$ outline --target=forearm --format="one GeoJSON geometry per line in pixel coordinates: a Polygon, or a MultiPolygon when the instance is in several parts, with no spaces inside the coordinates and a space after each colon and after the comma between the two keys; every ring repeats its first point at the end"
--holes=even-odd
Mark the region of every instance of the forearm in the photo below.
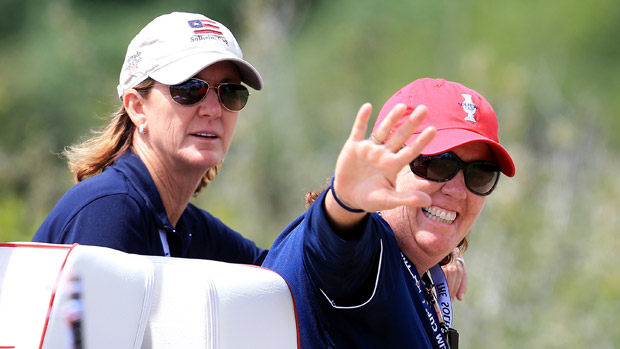
{"type": "Polygon", "coordinates": [[[344,298],[357,293],[362,288],[373,269],[379,246],[379,242],[373,230],[369,214],[362,214],[361,217],[352,228],[345,231],[340,230],[331,223],[324,208],[327,204],[329,193],[324,193],[310,209],[307,215],[305,223],[304,246],[304,256],[306,268],[311,277],[323,291],[331,297],[338,298],[344,298]]]}

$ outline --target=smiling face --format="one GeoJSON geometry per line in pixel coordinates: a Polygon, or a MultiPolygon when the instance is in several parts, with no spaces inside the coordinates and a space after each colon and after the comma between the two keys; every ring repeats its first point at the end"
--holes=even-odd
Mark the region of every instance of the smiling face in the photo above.
{"type": "MultiPolygon", "coordinates": [[[[158,158],[157,162],[167,170],[175,172],[181,172],[188,171],[203,172],[222,161],[229,148],[237,121],[239,112],[231,112],[222,107],[218,100],[217,91],[211,89],[203,100],[195,105],[187,106],[178,104],[172,100],[169,90],[169,86],[156,83],[149,95],[145,98],[144,113],[148,127],[144,142],[149,150],[150,155],[158,158]]],[[[216,86],[222,83],[241,83],[239,72],[233,63],[225,61],[211,65],[200,72],[195,76],[205,81],[211,86],[216,86]]]]}
{"type": "MultiPolygon", "coordinates": [[[[428,194],[432,200],[431,206],[426,208],[412,207],[400,207],[380,213],[392,228],[400,248],[416,266],[421,273],[447,256],[469,232],[473,226],[484,205],[485,197],[473,193],[465,187],[463,171],[459,171],[455,177],[446,182],[436,182],[427,180],[413,174],[407,164],[398,174],[396,185],[397,190],[419,190],[428,194]]],[[[468,144],[452,149],[453,153],[466,162],[481,160],[493,161],[493,156],[487,144],[480,142],[468,144]]]]}

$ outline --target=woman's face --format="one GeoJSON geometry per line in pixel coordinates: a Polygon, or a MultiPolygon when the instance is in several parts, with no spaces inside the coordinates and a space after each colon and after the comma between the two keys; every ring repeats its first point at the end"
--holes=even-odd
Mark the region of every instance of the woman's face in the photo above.
{"type": "MultiPolygon", "coordinates": [[[[239,112],[231,112],[222,107],[218,99],[217,91],[210,89],[204,99],[197,104],[189,106],[180,105],[171,99],[168,85],[156,84],[146,98],[144,113],[147,119],[148,127],[147,135],[149,146],[167,169],[173,171],[198,170],[203,171],[218,164],[223,159],[229,148],[237,121],[239,112]]],[[[210,86],[216,86],[222,83],[241,83],[239,72],[233,63],[225,61],[216,63],[199,72],[196,77],[208,82],[210,86]]]]}
{"type": "MultiPolygon", "coordinates": [[[[399,207],[395,209],[382,212],[383,216],[393,229],[401,250],[416,264],[432,266],[449,254],[468,233],[471,229],[483,207],[485,201],[485,197],[473,193],[465,187],[463,171],[459,171],[456,176],[447,182],[436,182],[427,180],[417,176],[411,172],[409,166],[405,166],[398,174],[396,184],[397,190],[419,190],[428,194],[432,200],[431,206],[423,208],[415,207],[399,207]],[[443,214],[445,219],[437,219],[443,214]]],[[[466,162],[481,160],[493,161],[492,154],[489,148],[485,143],[478,142],[465,145],[452,149],[453,153],[466,162]]]]}

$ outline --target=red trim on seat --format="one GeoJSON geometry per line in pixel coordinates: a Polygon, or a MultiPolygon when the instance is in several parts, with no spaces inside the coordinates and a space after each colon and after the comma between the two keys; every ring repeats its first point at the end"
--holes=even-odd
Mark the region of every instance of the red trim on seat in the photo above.
{"type": "MultiPolygon", "coordinates": [[[[285,282],[289,290],[290,295],[293,302],[295,318],[296,329],[297,333],[297,349],[301,348],[300,341],[300,337],[299,326],[298,317],[295,299],[292,291],[289,284],[288,283],[282,276],[280,276],[285,282]]],[[[265,268],[266,269],[270,270],[271,269],[265,268]]],[[[275,273],[276,272],[272,270],[272,272],[274,272],[275,273]]]]}
{"type": "MultiPolygon", "coordinates": [[[[49,321],[50,316],[53,303],[55,298],[58,285],[59,285],[60,279],[64,270],[65,265],[70,254],[75,247],[80,244],[75,243],[69,247],[68,245],[63,247],[68,249],[67,253],[58,273],[52,292],[49,304],[45,322],[42,334],[40,343],[39,348],[40,349],[42,348],[49,321]]],[[[27,245],[33,247],[40,247],[37,245],[27,245]]],[[[53,246],[49,246],[47,247],[53,248],[53,246]]],[[[40,246],[43,247],[45,246],[40,246]]]]}
{"type": "MultiPolygon", "coordinates": [[[[66,249],[67,253],[58,274],[52,293],[44,326],[41,339],[39,348],[43,347],[42,346],[44,337],[46,332],[52,305],[55,297],[56,289],[58,285],[60,278],[69,254],[77,244],[69,245],[52,244],[36,243],[27,243],[23,242],[11,243],[0,243],[0,247],[17,248],[27,247],[28,248],[60,249],[66,249]]],[[[14,349],[16,346],[0,346],[0,349],[14,349]]]]}
{"type": "MultiPolygon", "coordinates": [[[[72,249],[73,247],[74,246],[56,244],[32,243],[1,243],[0,241],[0,247],[26,247],[45,248],[66,249],[72,249]]],[[[4,348],[5,347],[0,347],[0,348],[4,348]]]]}
{"type": "Polygon", "coordinates": [[[297,310],[296,304],[293,292],[292,291],[290,286],[287,281],[283,277],[273,270],[270,269],[262,266],[260,266],[249,264],[242,264],[240,265],[245,265],[269,271],[276,274],[277,275],[285,282],[288,288],[291,298],[293,302],[294,311],[297,336],[297,349],[301,348],[300,341],[300,337],[299,326],[297,310]]]}

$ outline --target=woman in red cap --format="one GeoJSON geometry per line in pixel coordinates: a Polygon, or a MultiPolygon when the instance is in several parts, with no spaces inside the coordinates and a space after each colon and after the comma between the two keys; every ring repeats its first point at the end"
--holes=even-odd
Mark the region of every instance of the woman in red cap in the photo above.
{"type": "Polygon", "coordinates": [[[263,265],[280,273],[287,281],[293,291],[298,313],[301,343],[303,348],[455,348],[459,335],[451,328],[452,313],[447,283],[440,267],[456,247],[463,244],[483,207],[486,198],[495,188],[501,172],[510,177],[514,175],[514,165],[507,151],[499,144],[497,119],[492,108],[480,94],[460,84],[439,79],[419,79],[401,89],[384,105],[369,139],[364,139],[372,108],[366,103],[359,111],[349,138],[340,152],[330,186],[319,195],[306,213],[290,224],[274,243],[263,265]]]}

